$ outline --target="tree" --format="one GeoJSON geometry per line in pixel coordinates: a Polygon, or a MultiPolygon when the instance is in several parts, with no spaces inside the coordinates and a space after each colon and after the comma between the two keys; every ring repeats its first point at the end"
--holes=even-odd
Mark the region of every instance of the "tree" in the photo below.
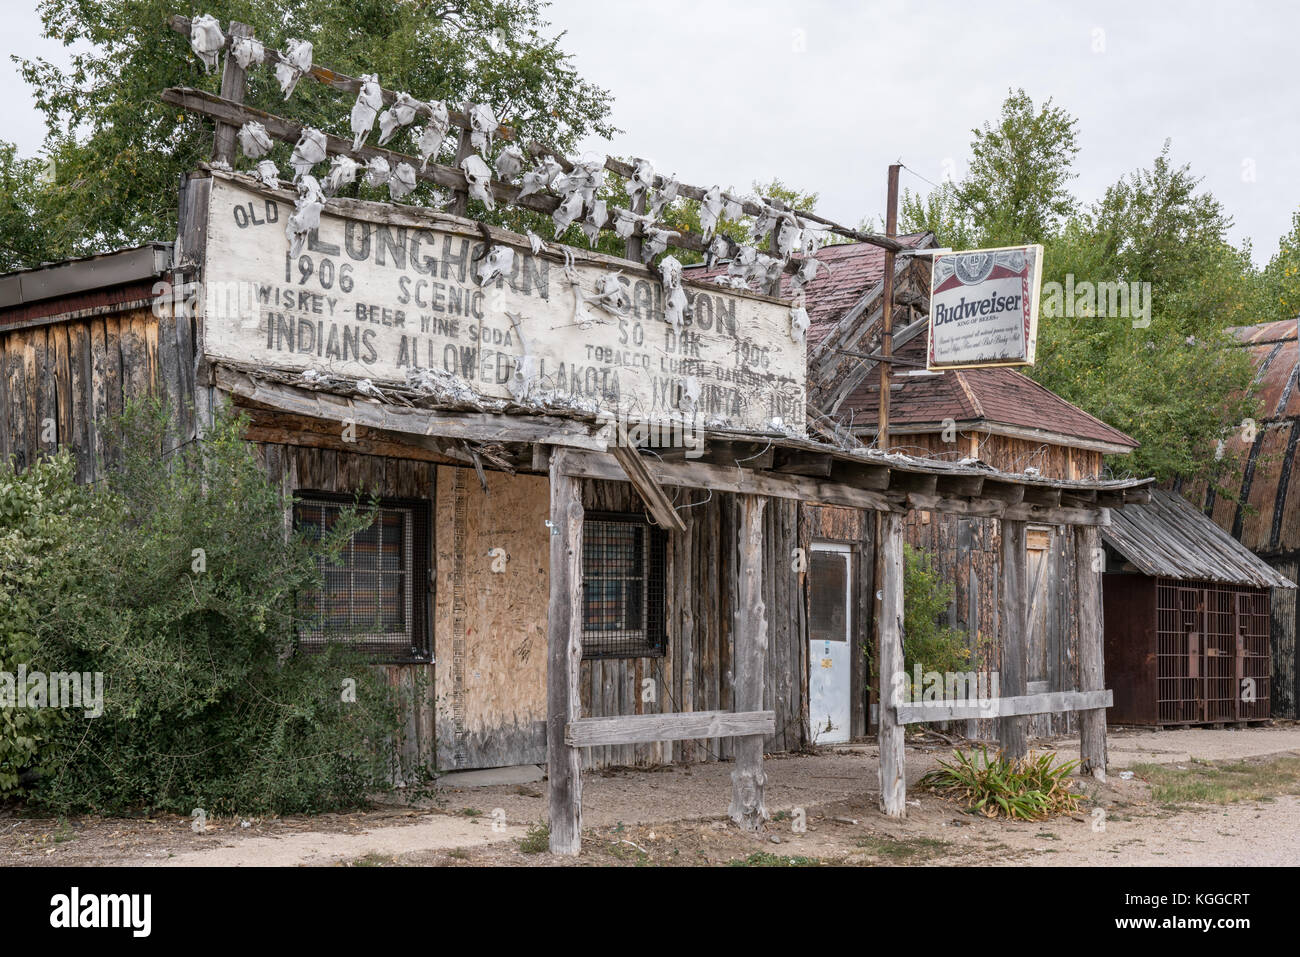
{"type": "Polygon", "coordinates": [[[14,144],[0,141],[0,273],[37,265],[56,257],[52,251],[58,244],[49,242],[49,237],[60,228],[52,215],[52,189],[47,180],[50,176],[46,162],[39,159],[18,158],[14,144]],[[42,228],[32,228],[39,224],[42,228]]]}
{"type": "Polygon", "coordinates": [[[1010,93],[1003,104],[999,123],[972,130],[972,158],[967,175],[953,190],[953,199],[966,209],[982,246],[1013,245],[1043,242],[1078,205],[1066,184],[1077,175],[1071,169],[1079,149],[1076,139],[1077,119],[1048,99],[1038,110],[1022,88],[1010,93]]]}
{"type": "Polygon", "coordinates": [[[1296,318],[1300,313],[1300,211],[1292,215],[1292,225],[1290,231],[1281,238],[1278,251],[1263,270],[1258,321],[1262,322],[1296,318]]]}
{"type": "Polygon", "coordinates": [[[1054,316],[1045,308],[1040,318],[1038,363],[1030,372],[1042,384],[1141,442],[1139,449],[1111,464],[1143,475],[1209,477],[1217,467],[1214,440],[1254,413],[1251,366],[1245,351],[1235,347],[1227,326],[1257,321],[1261,287],[1247,248],[1235,248],[1225,237],[1233,224],[1214,195],[1199,190],[1200,182],[1186,165],[1173,165],[1168,142],[1150,167],[1120,178],[1092,208],[1072,218],[1046,246],[1044,283],[1081,284],[1135,283],[1150,311],[1140,317],[1132,301],[1127,314],[1109,315],[1086,301],[1054,316]]]}
{"type": "MultiPolygon", "coordinates": [[[[169,29],[166,18],[178,9],[172,0],[41,0],[44,35],[68,45],[90,44],[65,71],[44,60],[15,57],[47,121],[47,150],[58,165],[58,190],[53,194],[61,228],[43,226],[42,245],[60,257],[175,235],[177,177],[211,155],[211,123],[161,103],[164,88],[185,85],[218,92],[219,74],[205,75],[186,38],[169,29]]],[[[612,135],[609,93],[581,79],[558,44],[561,37],[547,38],[542,0],[450,0],[440,5],[379,0],[289,0],[275,5],[242,0],[212,0],[202,8],[225,24],[233,19],[250,25],[258,39],[283,49],[289,37],[312,40],[315,60],[350,74],[377,73],[386,87],[457,104],[470,100],[491,103],[501,120],[561,149],[570,149],[586,134],[612,135]]],[[[310,81],[299,84],[286,105],[269,67],[252,68],[246,102],[347,137],[351,102],[336,91],[310,81]]],[[[270,157],[284,170],[291,147],[279,143],[270,157]]],[[[18,247],[7,221],[0,249],[18,247]]],[[[421,188],[407,200],[429,202],[430,191],[421,188]]],[[[397,149],[411,148],[406,132],[394,143],[397,149]]]]}
{"type": "Polygon", "coordinates": [[[900,201],[900,226],[903,233],[932,232],[944,246],[956,249],[967,249],[980,245],[969,213],[958,197],[956,184],[946,181],[929,194],[923,195],[904,189],[900,201]]]}

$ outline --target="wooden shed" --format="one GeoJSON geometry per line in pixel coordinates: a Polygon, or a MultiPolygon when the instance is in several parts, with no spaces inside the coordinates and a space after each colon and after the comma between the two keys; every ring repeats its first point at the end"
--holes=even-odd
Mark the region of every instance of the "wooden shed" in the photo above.
{"type": "Polygon", "coordinates": [[[1106,678],[1115,700],[1107,718],[1114,723],[1168,727],[1193,724],[1242,724],[1271,718],[1272,676],[1270,597],[1272,590],[1294,590],[1295,584],[1271,568],[1174,492],[1156,490],[1149,503],[1119,512],[1102,534],[1107,556],[1104,584],[1106,678]]]}

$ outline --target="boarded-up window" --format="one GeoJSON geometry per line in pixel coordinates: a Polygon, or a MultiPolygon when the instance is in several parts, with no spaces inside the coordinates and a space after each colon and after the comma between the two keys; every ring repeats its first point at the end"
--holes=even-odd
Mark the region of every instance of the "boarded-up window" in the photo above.
{"type": "MultiPolygon", "coordinates": [[[[381,501],[372,525],[353,534],[336,563],[320,560],[323,588],[300,597],[300,645],[307,649],[319,648],[328,641],[345,641],[377,659],[397,661],[426,660],[429,656],[427,625],[428,512],[424,504],[381,501]]],[[[304,495],[294,504],[295,527],[308,537],[319,541],[336,523],[350,501],[304,495]]]]}
{"type": "Polygon", "coordinates": [[[661,531],[647,525],[641,515],[615,516],[602,515],[598,518],[587,517],[583,530],[583,651],[586,658],[658,656],[664,652],[664,537],[661,531]]]}

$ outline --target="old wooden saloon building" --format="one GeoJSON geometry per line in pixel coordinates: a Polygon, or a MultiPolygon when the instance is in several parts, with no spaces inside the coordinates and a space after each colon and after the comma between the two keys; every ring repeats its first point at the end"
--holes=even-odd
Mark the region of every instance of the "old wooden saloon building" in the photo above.
{"type": "MultiPolygon", "coordinates": [[[[468,193],[559,217],[573,204],[598,228],[615,228],[621,216],[578,197],[593,170],[493,129],[526,157],[555,163],[570,180],[526,194],[501,164],[485,181],[471,159],[480,149],[475,107],[448,112],[460,134],[455,167],[321,134],[327,155],[397,169],[452,192],[450,211],[313,194],[310,172],[296,183],[230,171],[251,122],[312,170],[309,129],[241,104],[243,70],[227,55],[221,96],[178,87],[163,99],[216,121],[215,160],[182,183],[177,240],[0,276],[0,454],[19,465],[68,446],[86,482],[104,473],[98,430],[133,397],[162,394],[175,410],[175,442],[200,439],[223,403],[248,415],[247,437],[302,528],[317,525],[358,493],[380,497],[380,518],[339,567],[325,569],[329,611],[304,647],[340,631],[364,646],[411,704],[404,746],[439,771],[532,763],[547,765],[552,851],[578,850],[582,767],[734,760],[731,817],[751,829],[764,821],[762,754],[867,732],[869,684],[876,692],[880,800],[886,814],[904,814],[903,725],[916,721],[989,719],[1013,756],[1054,715],[1080,715],[1083,768],[1105,773],[1105,733],[1099,532],[1114,510],[1150,497],[1146,481],[1102,478],[1099,456],[1133,443],[1007,369],[902,377],[898,440],[882,451],[844,413],[844,402],[867,409],[883,271],[896,270],[900,357],[920,330],[928,262],[905,253],[928,238],[866,235],[756,199],[732,200],[773,235],[756,281],[710,282],[653,261],[666,246],[710,252],[699,236],[669,234],[652,221],[658,192],[715,202],[710,193],[610,158],[598,172],[646,180],[623,260],[468,219],[468,193]],[[929,707],[900,701],[891,678],[902,670],[902,545],[906,535],[933,548],[962,588],[956,615],[990,649],[979,666],[1000,671],[1000,699],[929,707]],[[855,243],[801,252],[777,237],[786,228],[834,233],[855,243]],[[814,255],[824,264],[799,309],[789,283],[814,255]],[[935,435],[956,419],[960,455],[935,435]]],[[[315,65],[303,74],[339,90],[341,116],[364,82],[315,65]]],[[[731,264],[752,268],[755,249],[729,250],[731,264]]]]}

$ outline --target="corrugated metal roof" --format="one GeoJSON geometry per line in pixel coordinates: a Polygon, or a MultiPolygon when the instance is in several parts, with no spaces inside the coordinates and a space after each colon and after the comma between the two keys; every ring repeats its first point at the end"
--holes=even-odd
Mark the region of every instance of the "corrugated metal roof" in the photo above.
{"type": "Polygon", "coordinates": [[[1146,575],[1192,580],[1203,580],[1264,587],[1295,587],[1294,583],[1278,573],[1225,532],[1179,495],[1155,488],[1147,505],[1133,504],[1111,511],[1111,525],[1102,528],[1103,540],[1146,575]]]}

